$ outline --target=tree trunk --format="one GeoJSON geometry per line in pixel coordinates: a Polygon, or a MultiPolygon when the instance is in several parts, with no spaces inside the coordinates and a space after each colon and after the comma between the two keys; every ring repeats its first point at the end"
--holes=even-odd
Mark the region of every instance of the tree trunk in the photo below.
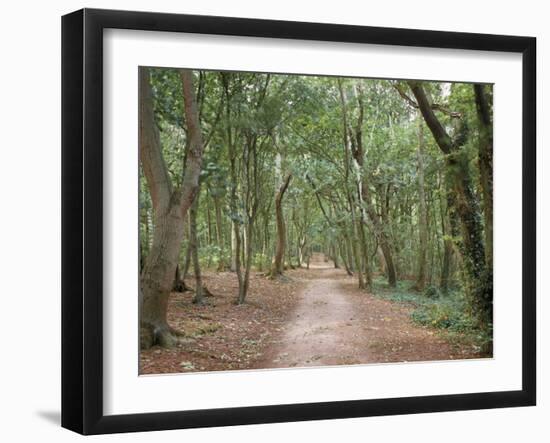
{"type": "Polygon", "coordinates": [[[306,235],[302,235],[298,237],[298,267],[301,268],[304,261],[304,255],[306,244],[306,235]]]}
{"type": "Polygon", "coordinates": [[[245,229],[247,232],[246,236],[248,240],[247,241],[245,249],[245,273],[242,282],[239,286],[239,293],[237,303],[242,304],[244,303],[248,292],[249,287],[250,275],[252,260],[252,228],[253,226],[250,220],[245,229]]]}
{"type": "Polygon", "coordinates": [[[286,231],[282,205],[284,194],[291,180],[291,174],[288,174],[282,183],[278,188],[275,197],[275,208],[276,218],[277,238],[276,249],[271,272],[271,277],[275,277],[283,274],[284,268],[283,270],[284,262],[283,264],[286,241],[286,231]]]}
{"type": "MultiPolygon", "coordinates": [[[[292,236],[292,231],[291,229],[292,225],[292,223],[285,224],[287,228],[285,251],[287,256],[287,261],[286,261],[288,269],[295,269],[295,268],[292,262],[292,247],[291,249],[293,234],[292,236]]],[[[286,269],[284,266],[283,264],[283,268],[286,269]]]]}
{"type": "Polygon", "coordinates": [[[199,205],[200,187],[196,195],[193,203],[189,211],[190,229],[190,242],[189,247],[191,250],[195,281],[195,294],[193,299],[193,303],[198,304],[204,304],[202,278],[199,259],[199,240],[197,234],[197,214],[199,205]]]}
{"type": "MultiPolygon", "coordinates": [[[[356,213],[356,203],[361,209],[361,215],[363,212],[363,205],[362,184],[364,175],[362,170],[363,164],[362,132],[363,116],[363,110],[362,95],[357,93],[359,117],[354,131],[348,123],[347,110],[347,101],[342,82],[339,79],[338,84],[342,109],[343,136],[345,159],[345,186],[352,219],[352,228],[353,240],[352,247],[358,279],[358,285],[361,290],[366,288],[364,276],[365,270],[369,267],[368,252],[365,251],[366,243],[361,241],[361,231],[358,224],[363,223],[362,215],[360,219],[356,213]],[[349,174],[351,168],[357,187],[357,200],[351,193],[348,186],[349,174]]],[[[366,274],[370,274],[370,270],[367,270],[366,274]]]]}
{"type": "Polygon", "coordinates": [[[173,286],[172,289],[173,292],[185,292],[191,290],[187,286],[184,279],[182,274],[181,273],[179,264],[177,264],[175,273],[173,286]]]}
{"type": "Polygon", "coordinates": [[[237,233],[239,232],[238,225],[237,221],[232,220],[231,225],[231,257],[230,272],[236,272],[237,266],[237,259],[240,253],[237,249],[237,233]]]}
{"type": "Polygon", "coordinates": [[[173,333],[167,322],[167,312],[168,300],[174,277],[184,232],[184,219],[196,193],[201,166],[203,147],[191,70],[180,70],[180,74],[184,98],[184,113],[188,132],[189,142],[186,147],[186,159],[181,188],[173,190],[172,185],[161,150],[160,137],[154,116],[154,108],[148,68],[139,68],[139,101],[140,107],[139,120],[139,143],[141,164],[150,189],[153,204],[155,221],[152,246],[140,277],[140,347],[146,348],[156,344],[163,346],[172,346],[175,341],[173,333]]]}
{"type": "Polygon", "coordinates": [[[347,251],[345,245],[345,241],[339,244],[340,254],[342,260],[344,265],[344,267],[348,276],[353,276],[353,273],[350,267],[347,256],[347,251]]]}
{"type": "MultiPolygon", "coordinates": [[[[363,272],[363,258],[361,255],[359,246],[357,241],[353,241],[352,244],[354,258],[356,266],[358,281],[358,289],[365,289],[366,287],[363,272]]],[[[355,239],[359,239],[358,224],[359,221],[357,220],[355,214],[355,210],[352,213],[353,221],[352,219],[353,229],[353,236],[355,239]]]]}
{"type": "Polygon", "coordinates": [[[474,193],[467,155],[464,149],[459,149],[465,141],[464,127],[459,131],[457,136],[453,141],[435,115],[427,98],[423,88],[418,82],[409,81],[409,85],[416,99],[423,116],[436,142],[445,156],[447,165],[446,170],[447,183],[453,194],[449,209],[456,214],[460,222],[462,234],[459,246],[462,253],[464,267],[468,288],[467,292],[470,298],[472,313],[477,319],[480,326],[484,328],[490,328],[492,324],[493,310],[493,297],[492,268],[486,266],[485,250],[483,238],[483,230],[477,197],[474,193]]]}
{"type": "Polygon", "coordinates": [[[221,206],[219,201],[219,197],[214,197],[215,214],[216,224],[216,239],[219,249],[220,258],[218,264],[218,271],[222,272],[226,270],[225,253],[225,247],[223,231],[222,215],[221,210],[221,206]]]}
{"type": "Polygon", "coordinates": [[[338,254],[338,250],[336,246],[332,241],[331,243],[331,257],[333,261],[334,268],[336,269],[340,268],[338,254]]]}
{"type": "Polygon", "coordinates": [[[364,261],[364,266],[363,270],[365,274],[365,288],[372,291],[372,271],[370,262],[370,258],[368,250],[367,241],[365,230],[365,226],[366,220],[362,219],[358,227],[359,228],[360,244],[361,253],[363,257],[364,261]]]}
{"type": "MultiPolygon", "coordinates": [[[[362,91],[356,92],[358,100],[359,115],[355,131],[355,139],[353,142],[353,148],[349,148],[356,163],[359,174],[359,188],[360,202],[372,223],[377,238],[383,252],[386,264],[388,283],[391,287],[396,286],[396,274],[389,241],[380,218],[372,206],[369,188],[367,180],[363,170],[364,158],[362,135],[363,112],[362,91]]],[[[343,109],[344,131],[344,142],[347,146],[349,143],[348,126],[346,114],[347,103],[341,82],[339,82],[340,97],[343,109]]],[[[365,263],[366,267],[371,267],[367,256],[365,263]]],[[[362,273],[359,263],[356,263],[358,272],[362,273]]],[[[371,274],[370,268],[366,273],[371,274]]],[[[364,252],[368,255],[368,251],[364,252]]],[[[364,245],[366,248],[366,241],[364,245]]]]}
{"type": "Polygon", "coordinates": [[[378,262],[379,266],[379,272],[383,274],[387,274],[387,269],[386,260],[383,252],[381,246],[380,248],[380,244],[377,249],[378,262]]]}
{"type": "MultiPolygon", "coordinates": [[[[444,199],[442,190],[440,188],[440,208],[442,232],[443,236],[444,249],[441,272],[440,283],[440,287],[441,291],[444,295],[448,294],[450,283],[452,261],[454,249],[452,238],[457,234],[453,232],[449,218],[449,213],[447,199],[444,199]]],[[[456,223],[454,223],[455,227],[456,223]]]]}
{"type": "Polygon", "coordinates": [[[396,287],[397,276],[396,267],[394,263],[392,250],[390,240],[390,236],[388,232],[390,225],[388,214],[389,198],[387,190],[384,196],[383,194],[382,210],[379,218],[373,208],[369,203],[368,207],[372,212],[372,217],[378,221],[372,223],[375,227],[375,231],[378,230],[379,234],[379,243],[385,259],[388,282],[390,287],[396,287]]]}
{"type": "Polygon", "coordinates": [[[179,205],[171,205],[167,217],[156,221],[153,239],[153,244],[141,275],[141,289],[143,293],[143,302],[141,309],[140,325],[143,330],[141,336],[143,338],[142,347],[146,348],[156,344],[163,346],[171,346],[174,342],[171,329],[167,322],[167,308],[169,295],[172,288],[173,280],[183,234],[181,211],[179,205]]]}
{"type": "Polygon", "coordinates": [[[348,275],[352,276],[354,274],[355,270],[351,243],[349,236],[345,233],[345,241],[347,260],[346,270],[348,274],[348,275]]]}
{"type": "MultiPolygon", "coordinates": [[[[192,257],[192,250],[190,246],[190,242],[189,240],[188,245],[188,246],[186,250],[183,268],[183,270],[182,277],[184,281],[189,275],[189,270],[191,265],[192,257]]],[[[191,231],[189,227],[188,232],[191,231]]]]}
{"type": "Polygon", "coordinates": [[[143,269],[145,260],[143,249],[141,242],[139,244],[139,272],[141,273],[143,269]]]}
{"type": "Polygon", "coordinates": [[[450,281],[450,273],[452,254],[453,247],[452,246],[452,242],[449,240],[444,240],[444,249],[442,267],[441,272],[440,285],[440,289],[443,294],[446,295],[448,294],[450,281]]]}
{"type": "MultiPolygon", "coordinates": [[[[236,272],[238,281],[239,291],[238,300],[240,300],[243,284],[243,278],[241,266],[241,233],[240,224],[237,220],[232,220],[232,230],[231,234],[232,254],[231,270],[236,272]]],[[[234,149],[231,143],[229,147],[230,153],[230,168],[232,181],[230,203],[232,213],[236,216],[237,212],[237,192],[236,194],[237,184],[236,161],[234,149]]]]}
{"type": "Polygon", "coordinates": [[[419,234],[419,246],[417,272],[416,282],[413,288],[418,291],[422,291],[425,289],[426,277],[426,261],[428,234],[427,236],[428,221],[425,196],[424,179],[424,163],[423,159],[424,151],[424,143],[423,124],[422,120],[418,117],[418,147],[417,151],[418,173],[419,216],[418,222],[419,234]]]}
{"type": "Polygon", "coordinates": [[[480,181],[483,199],[484,217],[485,247],[486,262],[488,268],[492,268],[493,258],[493,134],[492,121],[489,100],[487,96],[485,85],[477,84],[474,87],[476,102],[476,106],[478,118],[479,138],[478,161],[479,159],[480,181]]]}

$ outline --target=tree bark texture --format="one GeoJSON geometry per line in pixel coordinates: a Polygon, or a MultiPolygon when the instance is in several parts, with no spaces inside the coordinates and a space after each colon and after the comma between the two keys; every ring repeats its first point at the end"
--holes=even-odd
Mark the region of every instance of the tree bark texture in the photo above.
{"type": "Polygon", "coordinates": [[[195,294],[193,299],[193,303],[198,304],[204,304],[202,277],[199,258],[199,241],[197,233],[197,216],[200,194],[200,187],[195,197],[195,199],[189,211],[190,231],[190,240],[189,247],[191,251],[195,281],[195,294]]]}
{"type": "Polygon", "coordinates": [[[424,153],[424,145],[423,122],[419,117],[418,122],[418,137],[417,160],[417,165],[419,208],[418,214],[419,216],[418,222],[419,236],[419,248],[417,270],[417,276],[414,288],[418,291],[422,291],[425,289],[426,277],[426,258],[428,242],[428,222],[425,193],[424,180],[424,163],[423,159],[424,153]]]}
{"type": "Polygon", "coordinates": [[[163,346],[171,346],[175,343],[174,332],[169,326],[167,320],[168,299],[172,286],[184,232],[184,219],[196,193],[201,166],[203,146],[193,85],[192,72],[188,70],[181,70],[180,75],[184,97],[184,113],[189,142],[186,147],[186,160],[183,173],[182,186],[174,190],[163,158],[159,131],[155,121],[153,98],[150,82],[149,68],[139,68],[139,102],[140,108],[139,135],[140,161],[151,193],[155,219],[152,245],[140,277],[140,289],[142,296],[140,307],[140,344],[143,349],[156,344],[163,346]]]}
{"type": "Polygon", "coordinates": [[[276,249],[272,267],[271,276],[275,277],[283,274],[284,268],[284,256],[286,241],[286,230],[282,204],[284,195],[289,185],[292,176],[289,173],[278,188],[275,197],[275,212],[276,218],[277,238],[276,249]]]}
{"type": "Polygon", "coordinates": [[[476,84],[474,87],[478,120],[479,136],[479,152],[478,157],[479,161],[480,179],[483,199],[484,211],[485,245],[485,251],[487,266],[492,268],[493,258],[493,128],[489,101],[486,85],[476,84]]]}
{"type": "Polygon", "coordinates": [[[457,216],[461,226],[461,238],[459,245],[463,259],[464,268],[468,283],[468,294],[471,300],[472,314],[477,318],[480,325],[485,328],[492,325],[493,311],[493,295],[492,268],[486,266],[486,262],[483,229],[477,196],[474,191],[467,155],[464,149],[460,149],[464,141],[463,135],[460,130],[453,141],[433,112],[423,88],[418,82],[410,81],[409,85],[416,99],[424,119],[441,151],[445,154],[447,183],[453,196],[449,210],[457,216]]]}

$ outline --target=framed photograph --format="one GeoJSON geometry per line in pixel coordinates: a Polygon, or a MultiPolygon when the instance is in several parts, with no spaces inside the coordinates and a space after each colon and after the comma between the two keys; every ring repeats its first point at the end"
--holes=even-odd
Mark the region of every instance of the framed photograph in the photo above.
{"type": "Polygon", "coordinates": [[[84,9],[62,18],[62,426],[83,434],[94,434],[524,406],[536,403],[536,279],[535,38],[221,17],[84,9]]]}

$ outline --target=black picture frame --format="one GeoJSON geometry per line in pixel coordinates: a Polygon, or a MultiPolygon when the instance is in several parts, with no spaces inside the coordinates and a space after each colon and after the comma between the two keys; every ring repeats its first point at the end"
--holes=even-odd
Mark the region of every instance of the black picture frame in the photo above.
{"type": "Polygon", "coordinates": [[[83,434],[95,434],[340,418],[525,406],[535,405],[536,401],[536,71],[536,38],[525,37],[401,29],[174,14],[85,9],[63,16],[62,21],[62,426],[83,434]],[[106,416],[103,412],[103,343],[102,339],[103,193],[103,30],[107,28],[309,40],[434,48],[445,48],[522,53],[523,78],[522,117],[523,196],[522,233],[522,390],[493,392],[299,404],[290,404],[106,416]]]}

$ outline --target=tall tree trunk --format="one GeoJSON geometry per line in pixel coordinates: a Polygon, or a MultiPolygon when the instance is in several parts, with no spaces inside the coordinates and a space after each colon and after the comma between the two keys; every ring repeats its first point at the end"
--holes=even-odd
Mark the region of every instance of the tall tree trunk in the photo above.
{"type": "Polygon", "coordinates": [[[159,132],[155,121],[153,99],[150,83],[150,74],[148,68],[140,68],[139,73],[139,138],[140,160],[150,191],[154,209],[155,225],[152,245],[140,277],[140,347],[146,348],[156,344],[169,347],[175,343],[173,332],[167,321],[167,308],[184,232],[184,219],[197,191],[203,151],[203,144],[193,83],[193,72],[188,70],[180,70],[180,75],[184,99],[184,110],[189,142],[186,147],[186,157],[181,188],[173,189],[162,153],[159,132]]]}
{"type": "Polygon", "coordinates": [[[237,219],[238,210],[237,193],[237,179],[238,181],[236,166],[236,155],[234,147],[231,141],[229,143],[230,171],[231,179],[230,209],[235,219],[232,220],[231,244],[232,248],[232,255],[231,270],[236,272],[238,281],[239,291],[238,299],[240,299],[241,289],[244,285],[241,264],[241,232],[240,223],[237,219]]]}
{"type": "MultiPolygon", "coordinates": [[[[237,266],[237,260],[239,257],[239,253],[237,246],[237,233],[239,232],[238,223],[232,219],[231,224],[231,257],[230,272],[236,272],[237,266]]],[[[236,202],[235,205],[236,207],[236,202]]]]}
{"type": "Polygon", "coordinates": [[[347,274],[349,276],[353,276],[353,272],[352,272],[348,263],[347,253],[345,245],[345,240],[338,242],[338,247],[340,256],[347,274]]]}
{"type": "Polygon", "coordinates": [[[287,231],[286,236],[286,240],[285,251],[287,256],[287,260],[288,268],[290,269],[294,269],[294,266],[292,262],[292,247],[291,249],[293,235],[292,230],[292,224],[290,223],[285,223],[287,231]]]}
{"type": "MultiPolygon", "coordinates": [[[[353,254],[356,266],[358,281],[358,289],[366,289],[365,281],[363,273],[363,258],[361,255],[360,248],[357,241],[352,241],[353,254]]],[[[352,212],[353,221],[352,222],[352,229],[354,239],[359,239],[358,219],[356,219],[355,212],[352,212]]]]}
{"type": "Polygon", "coordinates": [[[214,197],[215,214],[216,224],[216,241],[219,248],[219,252],[220,258],[218,264],[218,271],[222,272],[226,270],[225,253],[225,247],[223,231],[222,215],[221,210],[221,206],[219,201],[219,197],[214,197]]]}
{"type": "Polygon", "coordinates": [[[197,234],[197,215],[199,204],[200,190],[200,186],[193,203],[189,211],[190,229],[190,242],[189,247],[191,250],[195,281],[195,294],[193,299],[193,303],[200,304],[204,304],[203,293],[203,288],[201,271],[199,257],[199,240],[197,234]]]}
{"type": "Polygon", "coordinates": [[[376,219],[377,221],[373,223],[375,230],[379,232],[378,240],[385,260],[388,283],[390,287],[395,287],[397,279],[397,272],[393,257],[393,253],[390,240],[390,231],[389,233],[390,224],[388,212],[389,202],[389,192],[387,189],[383,196],[381,207],[382,207],[380,218],[378,217],[371,204],[367,205],[367,211],[372,211],[372,220],[376,219]]]}
{"type": "MultiPolygon", "coordinates": [[[[363,112],[362,91],[356,91],[358,101],[359,115],[354,134],[355,138],[351,140],[349,126],[347,120],[347,102],[341,82],[338,82],[343,112],[344,136],[344,141],[356,162],[359,173],[359,185],[360,203],[366,212],[372,224],[380,246],[383,252],[387,270],[388,284],[393,287],[396,286],[396,274],[389,240],[379,216],[373,208],[367,179],[363,171],[364,157],[362,135],[363,112]],[[349,146],[352,140],[352,146],[349,146]]],[[[365,260],[365,265],[370,268],[370,264],[368,257],[368,251],[364,251],[365,260]]],[[[372,274],[369,268],[366,273],[372,274]]],[[[359,267],[357,272],[363,272],[359,267]]],[[[366,243],[362,243],[366,248],[366,243]]],[[[360,266],[360,264],[355,265],[360,266]]]]}
{"type": "MultiPolygon", "coordinates": [[[[347,109],[347,101],[342,82],[339,79],[338,84],[342,109],[343,136],[345,160],[345,187],[352,220],[352,232],[354,240],[352,246],[358,280],[358,285],[361,290],[366,288],[364,275],[365,269],[369,267],[368,254],[362,249],[367,246],[361,240],[359,224],[363,221],[357,216],[356,209],[356,203],[362,209],[363,204],[361,190],[363,157],[362,142],[362,129],[363,111],[362,98],[358,96],[359,108],[359,118],[354,132],[348,122],[347,109]],[[351,169],[357,186],[357,200],[352,194],[349,189],[348,184],[351,169]]],[[[367,275],[371,272],[367,270],[367,275]]]]}
{"type": "Polygon", "coordinates": [[[441,270],[440,285],[441,292],[445,295],[447,295],[449,290],[451,271],[453,252],[454,250],[452,237],[457,233],[452,233],[451,224],[449,220],[449,214],[447,200],[443,198],[443,192],[440,187],[440,205],[441,222],[444,248],[442,264],[441,270]]]}
{"type": "Polygon", "coordinates": [[[302,267],[303,264],[306,260],[306,253],[308,245],[307,240],[307,235],[303,234],[300,240],[299,245],[299,267],[302,267]]]}
{"type": "Polygon", "coordinates": [[[244,303],[248,292],[249,287],[250,275],[252,260],[253,253],[252,248],[252,229],[253,225],[251,219],[245,228],[247,233],[246,235],[247,239],[245,255],[245,272],[243,280],[239,287],[239,293],[237,303],[242,304],[244,303]]]}
{"type": "Polygon", "coordinates": [[[330,247],[330,258],[332,259],[334,268],[336,269],[340,268],[339,262],[338,251],[336,244],[332,241],[331,240],[330,247]]]}
{"type": "Polygon", "coordinates": [[[139,272],[141,273],[142,269],[143,270],[145,258],[144,256],[143,249],[141,242],[139,244],[139,272]]]}
{"type": "Polygon", "coordinates": [[[288,174],[286,177],[278,187],[276,192],[275,199],[276,228],[277,232],[277,238],[276,249],[271,272],[271,277],[275,277],[283,274],[284,269],[284,256],[286,241],[286,231],[282,205],[284,194],[287,189],[291,179],[291,174],[288,174]]]}
{"type": "Polygon", "coordinates": [[[482,226],[478,200],[474,192],[468,159],[465,150],[461,148],[465,141],[464,126],[459,132],[453,141],[435,115],[422,86],[418,82],[410,81],[409,85],[416,99],[423,116],[436,142],[445,156],[447,165],[446,170],[447,183],[454,195],[451,201],[450,211],[455,213],[460,221],[462,234],[459,246],[462,253],[464,268],[467,279],[471,308],[481,327],[486,328],[492,326],[493,310],[493,296],[492,269],[486,266],[486,260],[482,226]]]}
{"type": "Polygon", "coordinates": [[[479,152],[478,157],[479,161],[480,179],[483,199],[484,217],[485,247],[486,262],[488,268],[492,268],[493,260],[493,128],[489,100],[485,85],[475,84],[474,87],[478,120],[479,136],[479,152]]]}
{"type": "Polygon", "coordinates": [[[361,222],[358,226],[360,239],[360,247],[364,262],[364,266],[363,271],[365,274],[365,285],[366,289],[371,290],[372,288],[372,271],[370,261],[370,257],[367,244],[367,240],[365,230],[365,225],[366,221],[362,218],[361,222]]]}
{"type": "MultiPolygon", "coordinates": [[[[234,264],[234,271],[237,275],[238,284],[239,288],[239,294],[238,298],[240,298],[241,290],[244,284],[242,271],[241,260],[241,240],[240,223],[236,222],[232,222],[232,238],[234,242],[234,255],[232,259],[234,264]]],[[[236,209],[237,205],[236,199],[236,195],[231,198],[232,202],[232,206],[236,209]]]]}
{"type": "Polygon", "coordinates": [[[450,278],[450,274],[452,254],[453,248],[451,240],[445,239],[444,242],[444,248],[442,266],[441,270],[440,285],[441,292],[445,295],[447,295],[449,290],[450,278]]]}
{"type": "Polygon", "coordinates": [[[267,258],[271,256],[270,252],[269,229],[269,221],[270,217],[268,215],[264,215],[264,224],[263,233],[262,248],[262,252],[260,266],[260,271],[263,271],[264,267],[269,267],[269,264],[267,258]]]}
{"type": "Polygon", "coordinates": [[[185,252],[184,264],[183,265],[182,279],[185,280],[189,275],[189,270],[191,265],[192,259],[192,249],[190,246],[190,231],[191,229],[190,224],[190,220],[189,213],[186,218],[187,220],[187,228],[186,230],[188,238],[187,248],[185,252]]]}
{"type": "Polygon", "coordinates": [[[376,253],[378,258],[379,272],[383,274],[387,274],[387,269],[386,260],[384,254],[380,245],[379,244],[376,253]]]}
{"type": "Polygon", "coordinates": [[[346,234],[348,233],[344,234],[345,238],[345,243],[347,259],[346,272],[347,270],[348,275],[352,276],[356,270],[354,266],[354,262],[352,250],[351,241],[349,237],[350,236],[346,234]]]}
{"type": "Polygon", "coordinates": [[[415,282],[414,289],[418,291],[422,291],[425,289],[426,277],[426,260],[428,236],[427,230],[428,228],[428,221],[426,205],[426,201],[424,183],[424,163],[423,159],[424,151],[424,144],[423,123],[420,117],[418,117],[418,145],[417,152],[418,174],[419,215],[418,223],[419,233],[419,246],[416,283],[415,282]]]}

